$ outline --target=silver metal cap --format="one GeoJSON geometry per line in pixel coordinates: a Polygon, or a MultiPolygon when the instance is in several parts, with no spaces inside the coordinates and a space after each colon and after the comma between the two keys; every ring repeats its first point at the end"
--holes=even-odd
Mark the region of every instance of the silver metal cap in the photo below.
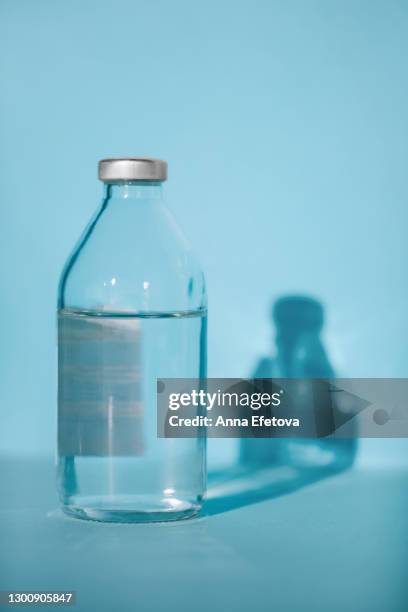
{"type": "Polygon", "coordinates": [[[100,180],[104,182],[125,181],[165,181],[167,178],[167,162],[156,158],[138,158],[112,158],[100,160],[98,166],[98,175],[100,180]]]}

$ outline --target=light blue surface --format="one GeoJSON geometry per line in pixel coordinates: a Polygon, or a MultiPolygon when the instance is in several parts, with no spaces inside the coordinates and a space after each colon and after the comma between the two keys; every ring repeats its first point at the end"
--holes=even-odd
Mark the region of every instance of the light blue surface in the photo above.
{"type": "Polygon", "coordinates": [[[262,480],[254,474],[248,482],[241,478],[238,489],[251,488],[233,504],[234,490],[230,483],[210,487],[210,500],[202,517],[178,523],[150,525],[115,525],[80,521],[63,516],[58,509],[52,484],[53,470],[52,461],[33,461],[27,462],[3,462],[10,479],[1,478],[2,493],[7,495],[1,513],[0,589],[77,590],[75,612],[104,611],[172,612],[192,610],[203,612],[223,610],[265,612],[405,612],[407,608],[406,572],[407,501],[406,472],[399,470],[356,470],[302,486],[291,472],[277,472],[265,496],[252,503],[262,480]]]}
{"type": "Polygon", "coordinates": [[[407,344],[400,341],[408,331],[405,276],[408,185],[406,178],[408,151],[407,93],[408,11],[405,2],[256,2],[207,2],[201,6],[185,1],[28,2],[1,2],[0,46],[2,66],[0,197],[4,232],[1,242],[2,280],[2,410],[1,446],[15,452],[53,449],[55,398],[55,305],[57,280],[64,260],[101,198],[101,185],[96,182],[96,161],[105,155],[132,154],[156,155],[170,160],[170,178],[167,189],[171,206],[193,243],[207,275],[210,299],[209,372],[212,376],[248,376],[260,354],[270,350],[272,331],[267,320],[270,299],[290,290],[315,294],[328,306],[327,343],[335,365],[342,376],[406,376],[407,344]]]}
{"type": "MultiPolygon", "coordinates": [[[[270,352],[273,332],[268,321],[269,301],[288,291],[314,294],[325,303],[328,320],[326,342],[336,371],[343,376],[407,376],[408,344],[400,340],[408,334],[406,263],[408,125],[406,109],[407,90],[408,10],[405,1],[312,1],[207,2],[114,0],[59,3],[4,0],[1,4],[0,53],[2,68],[0,188],[3,234],[0,242],[2,297],[2,421],[0,445],[9,452],[49,451],[54,447],[55,415],[55,307],[57,279],[66,256],[97,205],[103,191],[96,179],[96,161],[103,156],[126,154],[161,156],[169,161],[168,201],[194,245],[207,276],[210,300],[209,374],[213,376],[248,376],[260,355],[270,352]]],[[[379,442],[371,456],[389,456],[379,442]]],[[[407,457],[405,442],[395,457],[407,457]]],[[[235,453],[226,445],[212,452],[235,453]]]]}
{"type": "MultiPolygon", "coordinates": [[[[408,457],[406,440],[374,441],[360,445],[359,468],[283,495],[176,525],[142,526],[88,524],[64,518],[57,509],[52,462],[34,461],[32,453],[51,453],[55,444],[56,402],[55,306],[58,277],[65,259],[103,195],[95,176],[97,159],[113,155],[152,155],[169,160],[168,202],[197,251],[207,277],[209,297],[209,375],[214,376],[249,376],[261,356],[271,357],[273,338],[269,317],[270,302],[286,292],[314,295],[325,304],[327,319],[325,345],[338,376],[407,376],[408,350],[407,263],[408,182],[406,176],[408,153],[407,93],[408,5],[402,0],[221,1],[193,2],[186,0],[73,0],[69,2],[5,0],[0,4],[0,52],[2,93],[0,101],[1,321],[1,406],[0,449],[16,455],[27,454],[27,461],[1,463],[1,588],[78,589],[80,610],[228,611],[241,610],[288,612],[403,612],[406,608],[406,471],[398,468],[408,457]]],[[[211,462],[232,461],[238,450],[233,440],[210,446],[211,462]]]]}

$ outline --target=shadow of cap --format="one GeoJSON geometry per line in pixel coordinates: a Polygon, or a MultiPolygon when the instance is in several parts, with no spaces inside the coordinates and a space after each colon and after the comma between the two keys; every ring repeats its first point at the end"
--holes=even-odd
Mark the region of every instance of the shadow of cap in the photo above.
{"type": "Polygon", "coordinates": [[[318,331],[322,328],[324,321],[324,309],[321,303],[317,300],[311,297],[305,296],[288,295],[280,298],[273,304],[271,312],[272,318],[279,330],[318,331]]]}

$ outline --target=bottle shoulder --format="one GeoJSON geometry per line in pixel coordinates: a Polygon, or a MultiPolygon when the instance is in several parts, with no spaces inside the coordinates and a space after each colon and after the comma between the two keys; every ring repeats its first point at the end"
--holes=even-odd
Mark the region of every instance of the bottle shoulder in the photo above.
{"type": "Polygon", "coordinates": [[[206,307],[206,293],[204,275],[189,244],[183,235],[169,210],[163,205],[140,205],[121,203],[117,208],[103,204],[88,225],[66,263],[60,279],[58,302],[60,308],[111,309],[129,311],[189,311],[206,307]]]}

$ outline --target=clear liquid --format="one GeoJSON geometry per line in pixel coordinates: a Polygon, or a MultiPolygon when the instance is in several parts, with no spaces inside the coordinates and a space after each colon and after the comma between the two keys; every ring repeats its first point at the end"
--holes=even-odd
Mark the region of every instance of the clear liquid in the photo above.
{"type": "Polygon", "coordinates": [[[125,313],[64,310],[58,314],[59,377],[58,406],[58,487],[63,509],[69,514],[89,519],[113,521],[146,521],[173,520],[193,515],[200,509],[205,489],[205,439],[201,437],[192,439],[158,439],[156,408],[157,378],[196,378],[205,376],[206,354],[206,311],[201,311],[132,315],[125,313]]]}

